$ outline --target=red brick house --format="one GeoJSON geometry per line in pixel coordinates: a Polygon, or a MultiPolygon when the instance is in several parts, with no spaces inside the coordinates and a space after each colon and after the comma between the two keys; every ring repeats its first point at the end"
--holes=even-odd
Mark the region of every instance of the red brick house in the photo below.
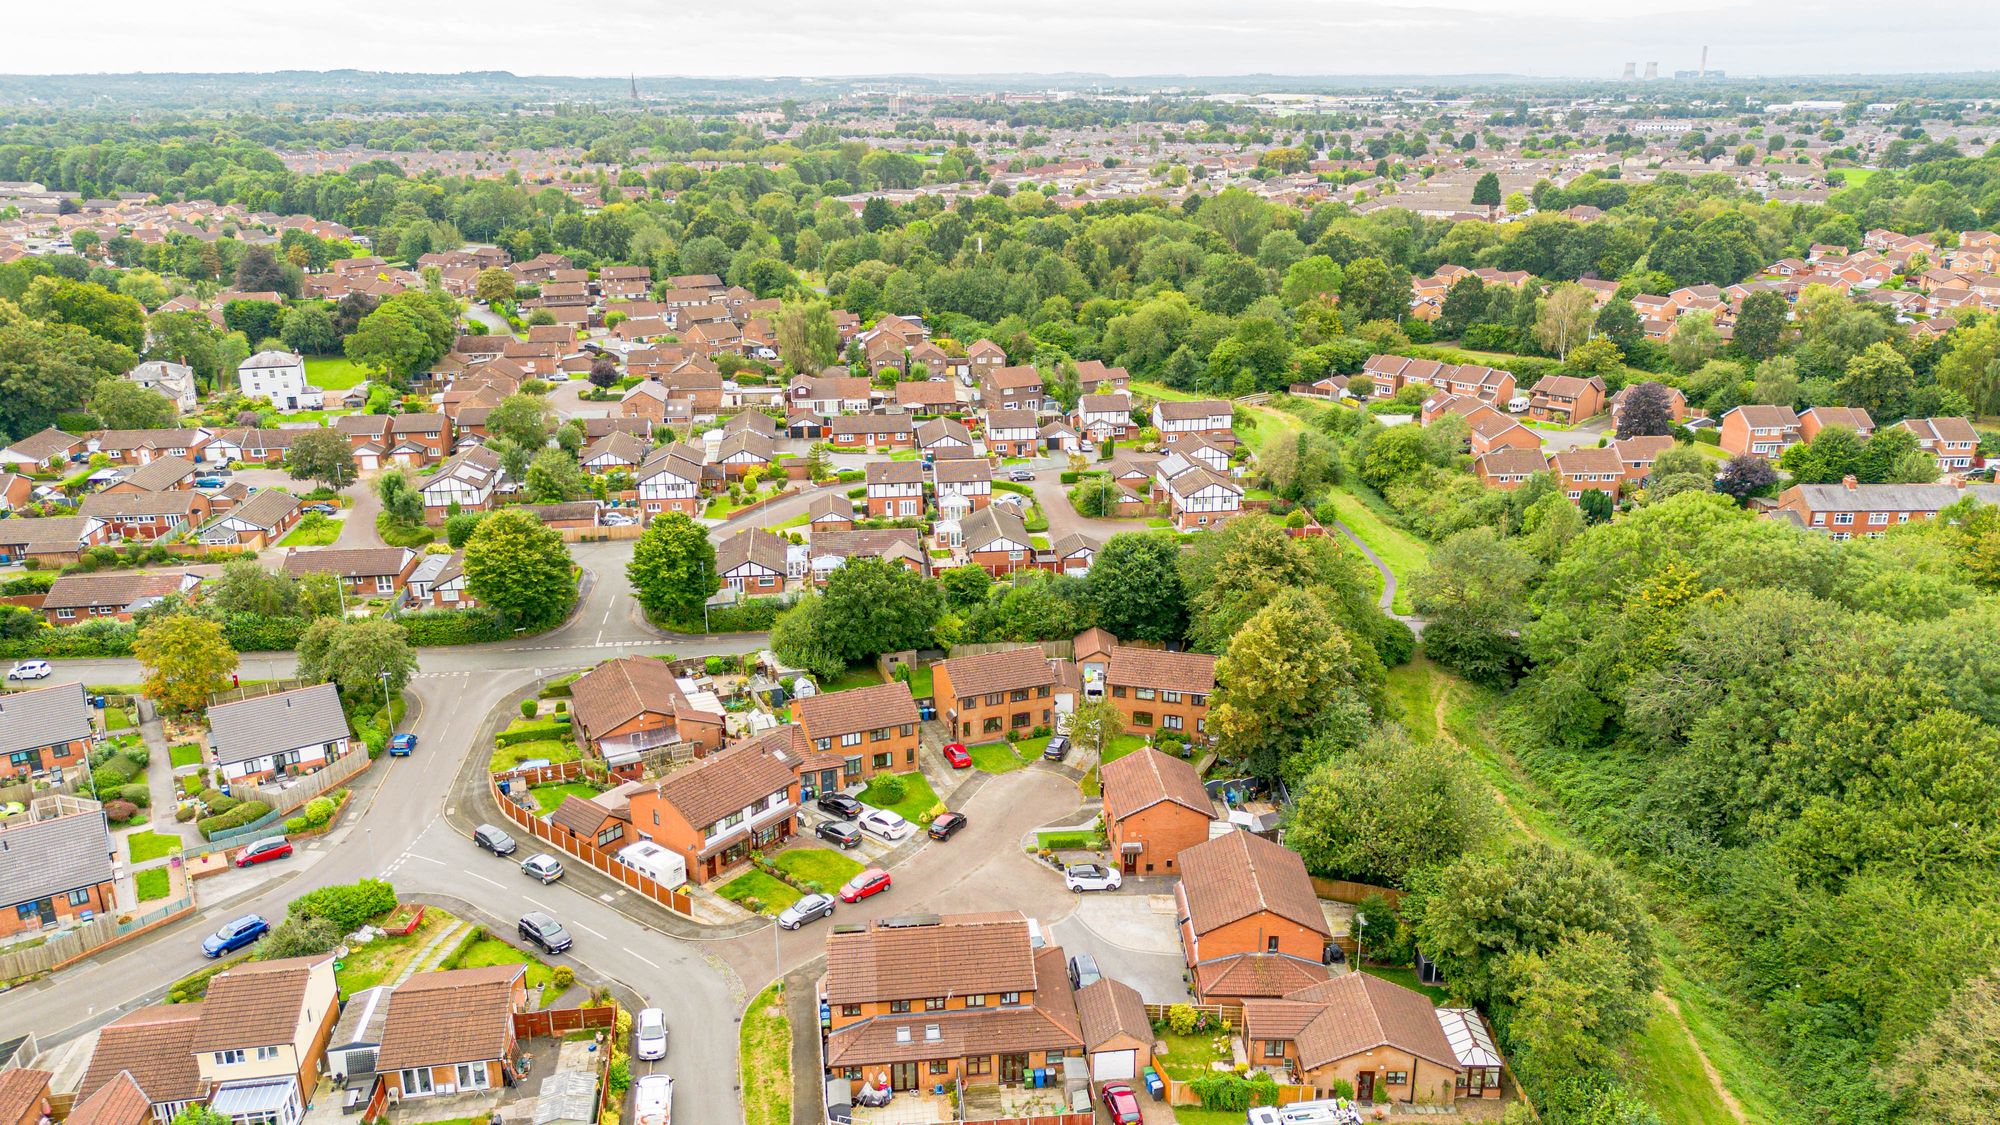
{"type": "Polygon", "coordinates": [[[1057,668],[1036,646],[947,659],[934,667],[934,694],[940,714],[954,738],[967,743],[993,741],[1011,731],[1024,736],[1035,727],[1052,726],[1058,695],[1072,691],[1057,668]]]}
{"type": "Polygon", "coordinates": [[[799,760],[792,753],[793,728],[784,725],[757,739],[714,752],[695,765],[676,770],[653,785],[632,791],[629,796],[630,821],[637,836],[677,852],[684,858],[690,880],[705,885],[759,852],[788,840],[797,830],[799,760]]]}
{"type": "Polygon", "coordinates": [[[1328,978],[1323,959],[1332,935],[1300,856],[1256,834],[1234,830],[1180,852],[1181,879],[1176,890],[1184,955],[1200,1002],[1263,996],[1280,996],[1328,978]]]}
{"type": "Polygon", "coordinates": [[[807,747],[799,767],[800,779],[819,794],[863,784],[878,773],[915,771],[919,746],[917,709],[907,682],[896,681],[884,684],[797,698],[792,708],[807,747]]]}
{"type": "Polygon", "coordinates": [[[1144,746],[1101,767],[1103,821],[1110,851],[1117,856],[1122,870],[1129,874],[1177,873],[1179,853],[1208,840],[1214,807],[1194,768],[1187,761],[1144,746]]]}

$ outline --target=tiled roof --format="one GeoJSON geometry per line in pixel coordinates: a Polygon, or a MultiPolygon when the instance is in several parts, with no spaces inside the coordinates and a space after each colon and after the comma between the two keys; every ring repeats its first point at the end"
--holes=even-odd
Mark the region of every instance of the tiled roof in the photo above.
{"type": "Polygon", "coordinates": [[[1199,935],[1266,910],[1329,937],[1330,932],[1303,863],[1298,854],[1252,833],[1235,830],[1182,851],[1179,857],[1182,870],[1181,884],[1194,932],[1199,935]]]}
{"type": "Polygon", "coordinates": [[[948,659],[940,665],[950,683],[952,691],[960,698],[982,696],[990,693],[1055,684],[1056,674],[1039,646],[1031,645],[1021,648],[948,659]]]}
{"type": "MultiPolygon", "coordinates": [[[[72,682],[7,693],[0,701],[0,755],[92,737],[93,727],[82,684],[72,682]]],[[[0,886],[7,885],[5,880],[0,880],[0,886]]]]}
{"type": "Polygon", "coordinates": [[[1153,1041],[1152,1027],[1141,995],[1132,987],[1112,978],[1104,977],[1074,994],[1086,1050],[1095,1051],[1121,1037],[1131,1040],[1150,1048],[1153,1041]]]}
{"type": "Polygon", "coordinates": [[[40,1116],[40,1102],[47,1092],[51,1075],[48,1071],[25,1067],[15,1067],[0,1072],[0,1120],[11,1123],[34,1119],[40,1116]]]}
{"type": "Polygon", "coordinates": [[[1113,819],[1121,819],[1162,802],[1172,802],[1212,818],[1213,804],[1191,764],[1150,747],[1143,747],[1105,765],[1101,769],[1102,795],[1113,819]]]}
{"type": "Polygon", "coordinates": [[[753,802],[784,789],[795,781],[796,760],[790,753],[791,732],[782,727],[758,739],[733,746],[665,777],[655,789],[662,800],[678,811],[689,825],[699,830],[730,813],[743,810],[753,802]]]}
{"type": "Polygon", "coordinates": [[[760,528],[750,528],[722,540],[715,545],[717,574],[725,574],[746,563],[754,563],[781,576],[787,571],[787,542],[778,535],[760,528]]]}
{"type": "Polygon", "coordinates": [[[793,705],[797,720],[811,739],[837,738],[843,734],[917,723],[918,715],[909,685],[901,680],[889,683],[810,696],[795,701],[793,705]]]}
{"type": "Polygon", "coordinates": [[[88,1097],[126,1071],[152,1102],[186,1101],[202,1097],[204,1089],[195,1058],[195,1036],[204,1016],[204,1002],[178,1005],[155,1005],[135,1010],[103,1028],[77,1093],[81,1097],[88,1097]]]}
{"type": "Polygon", "coordinates": [[[196,465],[180,458],[165,456],[156,459],[130,473],[120,482],[148,492],[154,492],[169,489],[197,473],[196,465]]]}
{"type": "Polygon", "coordinates": [[[232,764],[276,752],[349,738],[347,722],[334,684],[325,683],[217,705],[209,708],[210,742],[220,764],[232,764]]]}
{"type": "Polygon", "coordinates": [[[1206,695],[1214,690],[1215,656],[1189,652],[1173,652],[1120,645],[1112,649],[1106,671],[1106,679],[1109,684],[1139,687],[1206,695]]]}
{"type": "Polygon", "coordinates": [[[513,1038],[514,983],[526,972],[526,965],[513,964],[419,973],[397,986],[391,996],[376,1063],[378,1072],[414,1067],[485,1061],[504,1057],[513,1038]]]}
{"type": "Polygon", "coordinates": [[[868,464],[865,471],[866,483],[871,485],[884,484],[921,484],[924,480],[922,463],[915,461],[873,461],[868,464]]]}
{"type": "Polygon", "coordinates": [[[1318,1005],[1321,1010],[1295,1037],[1302,1068],[1311,1069],[1387,1045],[1434,1063],[1456,1070],[1456,1056],[1435,1015],[1434,1006],[1428,997],[1370,974],[1355,971],[1287,995],[1287,999],[1318,1005]]]}
{"type": "Polygon", "coordinates": [[[1037,987],[1036,965],[1025,918],[1016,911],[944,915],[934,924],[896,926],[878,918],[861,931],[836,931],[828,937],[826,995],[830,1003],[861,1003],[951,995],[986,994],[996,1004],[1000,993],[1034,991],[1037,987]]]}
{"type": "Polygon", "coordinates": [[[1478,463],[1488,476],[1522,475],[1545,471],[1549,468],[1547,459],[1540,449],[1507,446],[1490,451],[1478,458],[1478,463]]]}
{"type": "Polygon", "coordinates": [[[664,662],[646,657],[628,656],[611,660],[587,672],[573,683],[571,709],[574,721],[587,737],[595,738],[645,713],[672,715],[683,696],[669,668],[664,662]]]}
{"type": "MultiPolygon", "coordinates": [[[[245,962],[211,979],[203,1004],[202,1020],[196,1033],[198,1049],[205,1051],[275,1045],[291,1043],[303,1016],[307,998],[308,986],[314,967],[331,959],[331,953],[312,956],[245,962]]],[[[325,1013],[312,1013],[314,1025],[325,1013]]]]}
{"type": "Polygon", "coordinates": [[[402,574],[413,562],[414,556],[410,549],[397,547],[375,548],[329,548],[311,551],[294,551],[286,558],[283,568],[285,573],[296,576],[314,573],[330,573],[346,579],[402,574]]]}
{"type": "Polygon", "coordinates": [[[112,845],[102,812],[94,810],[39,819],[16,815],[5,828],[0,828],[0,893],[0,909],[108,882],[114,878],[111,859],[112,845]]]}
{"type": "Polygon", "coordinates": [[[134,571],[108,574],[74,574],[61,576],[50,587],[43,604],[44,609],[112,607],[124,608],[144,598],[163,598],[182,589],[182,575],[177,572],[144,572],[134,571]]]}
{"type": "Polygon", "coordinates": [[[1212,997],[1276,997],[1326,979],[1327,971],[1324,966],[1284,954],[1262,953],[1244,953],[1204,962],[1194,968],[1201,995],[1212,997]]]}
{"type": "Polygon", "coordinates": [[[147,1096],[130,1072],[121,1070],[97,1088],[93,1093],[77,1102],[64,1120],[65,1125],[142,1125],[150,1119],[150,1104],[147,1096]]]}

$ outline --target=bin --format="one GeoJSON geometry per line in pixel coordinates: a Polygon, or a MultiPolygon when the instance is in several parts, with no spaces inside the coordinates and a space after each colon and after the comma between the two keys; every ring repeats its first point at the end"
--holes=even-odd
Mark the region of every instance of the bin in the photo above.
{"type": "Polygon", "coordinates": [[[1145,1085],[1148,1092],[1155,1100],[1162,1100],[1164,1096],[1164,1083],[1160,1076],[1154,1068],[1149,1066],[1144,1069],[1143,1076],[1145,1085]]]}

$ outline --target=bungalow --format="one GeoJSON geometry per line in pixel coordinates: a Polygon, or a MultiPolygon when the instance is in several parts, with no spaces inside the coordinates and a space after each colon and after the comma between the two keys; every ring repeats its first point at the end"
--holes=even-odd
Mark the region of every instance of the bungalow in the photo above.
{"type": "Polygon", "coordinates": [[[924,470],[921,463],[914,461],[872,461],[866,467],[866,503],[869,516],[873,518],[919,517],[924,511],[924,470]]]}
{"type": "Polygon", "coordinates": [[[970,513],[960,521],[960,529],[952,538],[952,545],[962,552],[967,564],[984,568],[996,578],[1018,571],[1037,568],[1036,550],[1022,516],[1010,507],[988,505],[970,513]]]}
{"type": "Polygon", "coordinates": [[[850,451],[862,449],[889,450],[914,448],[915,433],[910,416],[901,414],[887,415],[866,414],[837,416],[828,419],[828,441],[837,449],[850,451]]]}
{"type": "Polygon", "coordinates": [[[67,463],[71,455],[84,452],[85,439],[62,431],[52,426],[23,438],[0,451],[0,464],[31,470],[37,470],[49,465],[67,463]]]}
{"type": "Polygon", "coordinates": [[[393,1102],[500,1088],[516,1083],[524,1076],[516,1067],[515,1015],[529,1010],[525,987],[526,965],[507,964],[418,973],[396,986],[390,995],[374,1067],[393,1102]]]}
{"type": "MultiPolygon", "coordinates": [[[[1430,1000],[1422,994],[1366,973],[1354,972],[1292,991],[1281,997],[1245,999],[1243,1007],[1245,1040],[1257,1065],[1291,1065],[1303,1081],[1324,1097],[1348,1090],[1365,1103],[1450,1106],[1466,1084],[1456,1053],[1430,1000]]],[[[1475,1090],[1465,1096],[1498,1097],[1497,1073],[1489,1085],[1486,1068],[1480,1067],[1475,1090]]]]}
{"type": "Polygon", "coordinates": [[[78,515],[102,521],[112,537],[149,541],[178,534],[183,530],[206,519],[211,509],[211,498],[199,492],[189,491],[160,492],[97,493],[85,498],[78,508],[78,515]]]}
{"type": "Polygon", "coordinates": [[[200,450],[200,459],[208,463],[247,462],[253,464],[275,464],[283,461],[297,436],[306,431],[299,429],[240,428],[215,431],[214,435],[200,450]]]}
{"type": "Polygon", "coordinates": [[[465,511],[487,511],[493,507],[495,495],[504,477],[500,457],[482,446],[470,446],[452,456],[418,487],[425,504],[425,523],[431,526],[441,526],[449,515],[465,511]]]}
{"type": "Polygon", "coordinates": [[[847,559],[853,557],[881,557],[897,562],[920,574],[928,573],[928,555],[923,547],[921,534],[916,528],[890,528],[886,529],[831,530],[816,531],[809,545],[808,555],[810,571],[816,582],[822,582],[847,559]]]}
{"type": "Polygon", "coordinates": [[[1226,400],[1211,399],[1190,401],[1162,401],[1155,404],[1151,413],[1152,426],[1164,437],[1170,434],[1203,433],[1224,434],[1232,432],[1233,406],[1226,400]]]}
{"type": "Polygon", "coordinates": [[[883,684],[800,697],[794,704],[794,715],[805,742],[798,769],[801,782],[822,794],[862,785],[878,773],[915,771],[920,743],[918,730],[919,716],[909,684],[899,680],[883,684]]]}
{"type": "Polygon", "coordinates": [[[1980,442],[1980,435],[1966,419],[1954,417],[1904,419],[1899,425],[1917,434],[1919,447],[1933,454],[1940,469],[1946,472],[1960,471],[1972,467],[1980,442]]]}
{"type": "Polygon", "coordinates": [[[192,490],[199,471],[193,463],[179,458],[165,456],[133,469],[117,481],[102,489],[102,493],[142,493],[192,490]]]}
{"type": "Polygon", "coordinates": [[[1606,389],[1602,378],[1594,375],[1587,378],[1563,375],[1550,375],[1542,378],[1531,388],[1528,412],[1537,421],[1570,424],[1581,422],[1605,411],[1606,389]]]}
{"type": "Polygon", "coordinates": [[[144,464],[161,455],[190,460],[208,460],[203,450],[212,435],[206,428],[186,429],[124,430],[108,430],[85,439],[85,453],[103,453],[115,464],[144,464]]]}
{"type": "Polygon", "coordinates": [[[812,499],[807,510],[807,524],[809,536],[824,531],[852,531],[856,516],[853,501],[844,494],[837,491],[823,491],[812,499]]]}
{"type": "Polygon", "coordinates": [[[933,415],[955,412],[958,408],[957,389],[951,382],[939,380],[905,381],[895,384],[895,406],[910,414],[933,415]]]}
{"type": "Polygon", "coordinates": [[[1295,853],[1248,831],[1232,831],[1180,851],[1181,878],[1176,889],[1180,936],[1197,999],[1204,1003],[1260,997],[1278,997],[1328,978],[1324,962],[1332,934],[1301,859],[1295,853]]]}
{"type": "Polygon", "coordinates": [[[32,478],[14,472],[0,472],[0,511],[12,512],[19,510],[33,500],[37,485],[32,478]]]}
{"type": "Polygon", "coordinates": [[[757,739],[715,752],[696,765],[677,770],[651,786],[629,793],[630,820],[638,836],[681,854],[691,881],[707,884],[758,852],[784,843],[796,833],[799,802],[798,760],[792,752],[793,728],[784,725],[757,739]]]}
{"type": "Polygon", "coordinates": [[[264,488],[205,523],[197,531],[197,539],[206,546],[238,544],[256,551],[278,543],[301,518],[302,509],[298,498],[289,493],[273,488],[264,488]]]}
{"type": "Polygon", "coordinates": [[[106,520],[80,515],[65,517],[31,518],[11,518],[0,522],[0,565],[13,565],[33,558],[44,565],[61,566],[77,563],[83,551],[112,540],[111,525],[106,520]]]}
{"type": "Polygon", "coordinates": [[[682,690],[665,663],[644,656],[611,659],[585,673],[572,684],[572,715],[579,745],[621,773],[634,772],[647,752],[678,742],[691,743],[697,757],[721,747],[723,738],[723,714],[697,708],[682,690]]]}
{"type": "Polygon", "coordinates": [[[934,666],[934,695],[950,736],[964,742],[991,741],[1012,731],[1024,736],[1035,726],[1053,726],[1055,709],[1074,698],[1061,673],[1038,646],[1031,646],[948,659],[934,666]]]}
{"type": "Polygon", "coordinates": [[[93,745],[95,734],[87,696],[79,683],[65,683],[7,693],[0,711],[0,782],[61,773],[84,762],[93,745]]]}
{"type": "Polygon", "coordinates": [[[100,618],[129,621],[137,611],[156,605],[169,597],[188,594],[201,583],[201,578],[194,574],[165,571],[125,571],[112,573],[62,575],[52,584],[44,598],[42,610],[51,625],[63,625],[100,618]]]}
{"type": "Polygon", "coordinates": [[[297,577],[315,573],[330,573],[340,580],[346,594],[363,598],[392,598],[403,591],[418,558],[415,552],[407,548],[383,547],[379,548],[325,548],[293,552],[287,556],[282,566],[283,573],[297,577]]]}
{"type": "Polygon", "coordinates": [[[1548,470],[1547,458],[1538,447],[1503,446],[1479,457],[1474,461],[1474,471],[1484,485],[1508,491],[1517,488],[1531,476],[1548,470]]]}
{"type": "Polygon", "coordinates": [[[770,596],[784,593],[788,573],[787,558],[788,544],[780,536],[759,528],[751,528],[722,539],[715,546],[716,568],[725,586],[740,595],[770,596]]]}
{"type": "Polygon", "coordinates": [[[231,782],[262,782],[280,775],[313,773],[348,753],[350,733],[335,685],[324,683],[216,705],[209,707],[210,745],[223,776],[231,782]]]}
{"type": "Polygon", "coordinates": [[[973,441],[969,431],[963,423],[951,418],[932,418],[918,425],[915,430],[915,444],[919,450],[936,456],[948,450],[970,452],[973,448],[973,441]]]}
{"type": "Polygon", "coordinates": [[[1126,874],[1177,873],[1179,853],[1209,839],[1214,814],[1212,801],[1191,763],[1146,746],[1101,766],[1101,809],[1109,850],[1118,856],[1121,869],[1126,874]]]}
{"type": "Polygon", "coordinates": [[[984,425],[984,442],[987,453],[1005,458],[1026,458],[1034,456],[1038,446],[1038,424],[1034,410],[1022,408],[990,408],[986,411],[984,425]]]}
{"type": "Polygon", "coordinates": [[[1720,448],[1733,455],[1749,455],[1775,461],[1786,449],[1802,440],[1801,421],[1791,407],[1779,405],[1743,405],[1732,408],[1722,418],[1718,435],[1720,448]]]}
{"type": "MultiPolygon", "coordinates": [[[[35,796],[25,811],[0,821],[0,901],[0,938],[12,938],[95,917],[113,917],[119,908],[113,859],[118,854],[99,803],[65,795],[35,796]]],[[[53,706],[31,704],[42,713],[59,715],[67,710],[67,704],[53,706]]],[[[80,697],[80,685],[66,685],[61,689],[42,689],[80,697]]],[[[18,729],[9,742],[23,741],[18,729]]],[[[9,695],[7,705],[11,712],[16,697],[9,695]]]]}

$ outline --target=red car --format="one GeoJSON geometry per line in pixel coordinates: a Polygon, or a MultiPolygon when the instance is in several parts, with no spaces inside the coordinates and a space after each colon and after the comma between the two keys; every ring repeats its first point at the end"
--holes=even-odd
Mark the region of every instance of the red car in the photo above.
{"type": "Polygon", "coordinates": [[[1121,1083],[1111,1083],[1101,1087],[1100,1096],[1114,1125],[1137,1125],[1142,1119],[1138,1100],[1131,1086],[1121,1083]]]}
{"type": "Polygon", "coordinates": [[[241,868],[272,860],[289,857],[293,850],[288,840],[282,837],[273,837],[254,842],[243,849],[237,856],[234,862],[235,866],[241,868]]]}
{"type": "Polygon", "coordinates": [[[947,744],[943,747],[944,755],[952,766],[957,769],[969,768],[972,764],[972,760],[963,744],[954,742],[947,744]]]}
{"type": "Polygon", "coordinates": [[[891,884],[891,876],[885,871],[878,868],[868,868],[853,878],[839,890],[839,897],[843,902],[851,904],[888,889],[891,884]]]}

